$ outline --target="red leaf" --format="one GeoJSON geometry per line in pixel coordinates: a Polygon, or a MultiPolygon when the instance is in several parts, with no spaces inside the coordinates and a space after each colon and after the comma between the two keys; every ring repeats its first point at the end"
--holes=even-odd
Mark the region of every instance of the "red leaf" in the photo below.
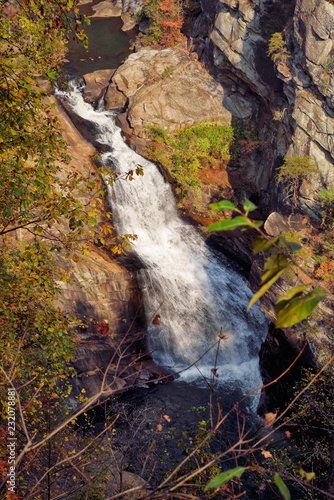
{"type": "Polygon", "coordinates": [[[160,316],[158,313],[153,320],[152,323],[154,325],[160,325],[160,316]]]}

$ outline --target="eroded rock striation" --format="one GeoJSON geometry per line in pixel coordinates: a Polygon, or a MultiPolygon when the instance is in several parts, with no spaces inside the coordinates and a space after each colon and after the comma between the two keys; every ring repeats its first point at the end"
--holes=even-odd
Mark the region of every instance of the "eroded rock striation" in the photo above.
{"type": "MultiPolygon", "coordinates": [[[[258,2],[226,0],[217,2],[202,1],[202,15],[196,21],[193,35],[196,49],[211,61],[219,74],[231,77],[227,72],[231,72],[237,88],[246,85],[253,93],[256,100],[262,100],[262,108],[260,114],[267,112],[277,132],[272,135],[272,154],[277,155],[267,166],[272,178],[276,168],[285,156],[312,156],[320,169],[320,175],[312,179],[311,188],[301,196],[300,202],[306,208],[311,208],[314,204],[314,195],[319,188],[332,186],[334,182],[333,173],[334,152],[333,148],[334,126],[333,100],[334,84],[333,76],[334,44],[334,5],[324,0],[318,0],[311,4],[305,0],[299,0],[295,3],[267,1],[258,2]],[[282,32],[285,39],[287,54],[281,56],[273,63],[267,53],[269,39],[274,32],[282,32]]],[[[282,201],[282,194],[276,189],[275,197],[271,197],[272,210],[277,207],[277,201],[282,201]]],[[[253,175],[249,171],[245,174],[252,179],[253,175]]]]}

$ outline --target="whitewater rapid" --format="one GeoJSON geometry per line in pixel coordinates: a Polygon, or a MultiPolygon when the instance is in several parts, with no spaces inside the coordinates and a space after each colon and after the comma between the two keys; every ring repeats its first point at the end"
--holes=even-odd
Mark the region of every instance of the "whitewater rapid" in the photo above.
{"type": "Polygon", "coordinates": [[[145,311],[148,323],[148,342],[154,361],[179,373],[183,380],[190,382],[199,382],[203,376],[212,377],[212,369],[217,365],[218,382],[236,384],[246,393],[260,384],[258,353],[267,332],[268,321],[255,304],[247,315],[246,309],[252,295],[244,278],[234,271],[223,258],[217,259],[206,247],[203,238],[195,228],[187,224],[180,218],[172,190],[155,165],[137,154],[127,146],[115,121],[114,113],[104,110],[102,106],[95,111],[90,104],[84,102],[80,88],[72,82],[70,92],[66,93],[67,101],[77,115],[91,122],[96,132],[98,141],[108,146],[108,151],[102,154],[102,162],[111,169],[124,174],[141,166],[144,172],[143,176],[134,175],[133,181],[120,180],[108,186],[109,198],[118,234],[137,234],[132,250],[143,264],[137,274],[138,283],[143,293],[145,311]],[[217,341],[220,333],[226,334],[227,338],[220,341],[218,346],[203,355],[217,341]],[[160,324],[153,324],[151,319],[160,314],[160,324]]]}

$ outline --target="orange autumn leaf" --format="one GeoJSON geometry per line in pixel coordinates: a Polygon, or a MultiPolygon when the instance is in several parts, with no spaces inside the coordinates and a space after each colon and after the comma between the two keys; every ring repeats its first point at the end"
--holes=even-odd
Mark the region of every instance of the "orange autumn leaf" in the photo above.
{"type": "Polygon", "coordinates": [[[272,426],[275,421],[276,417],[277,417],[277,413],[273,413],[269,412],[264,415],[265,419],[265,428],[268,428],[272,426]]]}
{"type": "Polygon", "coordinates": [[[272,458],[272,454],[267,450],[262,450],[261,452],[265,459],[266,458],[272,458]]]}

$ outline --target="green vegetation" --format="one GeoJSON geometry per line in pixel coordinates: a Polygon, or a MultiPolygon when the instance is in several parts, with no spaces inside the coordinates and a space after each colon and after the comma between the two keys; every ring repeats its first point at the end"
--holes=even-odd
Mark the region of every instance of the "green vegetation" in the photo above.
{"type": "Polygon", "coordinates": [[[255,150],[263,144],[262,141],[259,140],[258,131],[255,123],[251,122],[248,123],[244,121],[238,119],[232,118],[233,137],[233,141],[231,147],[231,158],[233,161],[244,160],[248,158],[251,152],[255,150]]]}
{"type": "Polygon", "coordinates": [[[312,174],[318,174],[319,170],[312,157],[308,156],[304,157],[297,156],[285,159],[283,164],[280,169],[277,182],[283,184],[287,193],[287,197],[292,200],[293,204],[297,204],[297,194],[303,180],[308,180],[312,174]]]}
{"type": "Polygon", "coordinates": [[[274,63],[283,58],[287,58],[289,55],[283,36],[281,32],[277,32],[273,34],[269,40],[268,47],[268,54],[271,58],[274,63]]]}
{"type": "Polygon", "coordinates": [[[334,187],[330,187],[332,188],[320,190],[317,194],[318,198],[321,204],[321,208],[320,215],[321,213],[323,223],[330,228],[332,228],[334,221],[334,187]]]}
{"type": "Polygon", "coordinates": [[[334,71],[334,54],[331,53],[327,58],[324,67],[324,71],[327,73],[333,73],[334,71]]]}
{"type": "MultiPolygon", "coordinates": [[[[262,450],[262,456],[272,461],[259,469],[259,462],[252,460],[250,467],[231,469],[218,476],[208,484],[206,488],[222,486],[233,477],[243,474],[247,469],[259,472],[264,476],[269,473],[274,475],[274,481],[284,499],[291,499],[290,490],[281,478],[298,482],[304,489],[304,493],[309,498],[322,498],[329,480],[333,448],[334,421],[333,416],[333,372],[324,370],[334,362],[334,356],[328,354],[327,361],[318,374],[308,372],[297,388],[294,400],[284,409],[277,409],[277,413],[271,415],[275,423],[279,418],[284,426],[286,439],[290,440],[287,446],[262,450]],[[315,479],[320,497],[316,496],[308,488],[309,483],[315,479]]],[[[319,303],[326,298],[334,301],[334,296],[328,287],[316,288],[318,284],[311,271],[305,269],[305,262],[297,263],[294,254],[302,248],[296,237],[291,241],[282,236],[270,238],[260,228],[263,222],[249,218],[249,213],[257,208],[247,198],[241,211],[227,199],[212,205],[213,209],[224,211],[232,211],[239,214],[230,220],[223,220],[209,226],[208,231],[224,231],[238,228],[243,230],[252,229],[259,234],[253,241],[254,254],[271,250],[265,261],[259,290],[250,301],[248,309],[267,292],[283,273],[292,270],[300,284],[291,288],[277,300],[275,308],[277,316],[275,328],[290,327],[310,317],[319,303]]],[[[309,165],[309,159],[292,164],[296,169],[295,176],[299,171],[300,164],[309,165]]],[[[332,268],[326,262],[327,270],[333,272],[332,268]]],[[[325,270],[321,269],[322,279],[325,270]]],[[[329,193],[328,200],[333,197],[329,193]]]]}
{"type": "MultiPolygon", "coordinates": [[[[234,206],[229,200],[224,200],[210,206],[221,211],[227,211],[231,210],[239,215],[230,220],[223,220],[213,224],[207,229],[210,231],[224,231],[238,228],[243,229],[253,229],[260,235],[253,239],[253,243],[254,255],[264,251],[271,250],[275,251],[266,259],[261,278],[260,289],[253,296],[248,305],[248,309],[267,292],[272,285],[277,281],[280,276],[288,270],[294,270],[297,277],[300,270],[307,276],[307,273],[298,266],[291,254],[301,249],[301,245],[297,243],[288,241],[282,235],[275,238],[268,237],[260,228],[264,222],[251,219],[247,215],[257,207],[250,200],[245,200],[243,207],[243,211],[234,206]],[[284,250],[283,252],[279,245],[283,246],[284,250]]],[[[309,316],[318,304],[321,301],[332,294],[320,288],[313,288],[309,291],[310,285],[310,283],[298,285],[288,290],[286,294],[278,299],[276,306],[277,320],[276,318],[275,328],[289,327],[298,323],[309,316]]]]}
{"type": "MultiPolygon", "coordinates": [[[[66,456],[73,453],[76,438],[70,428],[71,419],[66,415],[70,390],[64,381],[72,375],[67,365],[74,348],[73,327],[77,324],[75,319],[64,314],[55,305],[62,284],[70,282],[69,274],[57,265],[58,258],[71,258],[76,262],[88,241],[112,232],[107,224],[96,229],[103,202],[104,193],[96,175],[85,178],[72,171],[66,145],[62,138],[53,110],[56,106],[49,93],[59,74],[68,36],[84,40],[81,17],[74,1],[0,1],[0,257],[0,391],[2,424],[0,428],[0,472],[2,481],[8,472],[8,439],[10,435],[8,412],[8,389],[15,391],[15,427],[17,468],[16,491],[22,497],[31,491],[31,499],[40,500],[54,496],[64,491],[60,479],[60,471],[72,469],[66,456]],[[64,458],[63,465],[55,471],[55,464],[60,462],[64,458]],[[53,473],[45,473],[51,468],[53,473]]],[[[7,485],[4,481],[1,486],[2,496],[7,485]]],[[[6,498],[20,498],[9,492],[6,498]]],[[[83,395],[78,395],[77,402],[84,401],[83,395]]],[[[80,450],[85,447],[78,439],[80,450]]]]}
{"type": "MultiPolygon", "coordinates": [[[[101,236],[100,232],[95,232],[104,197],[98,181],[82,178],[66,167],[70,161],[56,121],[46,87],[56,81],[68,36],[84,37],[80,27],[80,18],[73,0],[32,1],[11,2],[0,0],[0,274],[0,386],[2,426],[0,430],[0,480],[5,480],[8,470],[8,394],[15,393],[16,424],[17,494],[36,500],[62,498],[108,498],[107,481],[123,463],[111,463],[118,441],[112,442],[114,421],[107,421],[101,434],[104,441],[81,435],[73,429],[74,418],[68,403],[72,388],[68,382],[74,375],[67,365],[75,347],[71,331],[77,320],[63,314],[55,305],[62,283],[70,282],[69,275],[57,265],[57,255],[77,261],[83,243],[101,236]]],[[[193,433],[184,433],[179,444],[186,456],[155,489],[154,498],[185,498],[191,487],[202,498],[211,498],[213,488],[218,499],[242,496],[240,476],[255,472],[265,475],[264,468],[249,459],[266,451],[263,437],[250,436],[236,405],[224,415],[219,407],[217,421],[201,419],[193,433]],[[239,434],[239,443],[230,442],[225,426],[226,414],[235,417],[239,434]],[[210,448],[214,436],[220,432],[226,440],[214,449],[210,448]],[[224,466],[232,468],[218,474],[224,466]]],[[[230,156],[229,148],[233,137],[232,128],[208,122],[170,134],[156,127],[151,129],[152,139],[151,156],[172,173],[183,195],[198,189],[200,168],[224,168],[230,156]]],[[[265,264],[260,289],[251,301],[250,306],[265,293],[287,269],[296,267],[290,256],[301,246],[282,237],[270,241],[260,230],[261,222],[249,218],[248,214],[257,207],[247,200],[241,212],[229,201],[220,202],[215,208],[237,212],[239,216],[213,225],[210,230],[252,229],[260,234],[254,241],[254,253],[275,249],[265,264]]],[[[326,291],[307,284],[294,287],[276,302],[277,326],[290,326],[308,317],[322,299],[331,295],[326,291]]],[[[151,35],[157,43],[169,45],[179,40],[181,8],[173,2],[151,3],[146,15],[156,19],[151,35]]],[[[311,406],[321,427],[328,426],[324,440],[327,450],[333,422],[325,421],[325,411],[331,403],[327,386],[332,380],[316,387],[316,392],[300,403],[301,411],[311,406]]],[[[303,177],[317,171],[308,158],[282,167],[279,180],[296,192],[303,177]]],[[[284,469],[275,464],[269,472],[283,498],[288,498],[284,469]]],[[[76,397],[83,413],[99,398],[107,397],[114,391],[104,383],[95,399],[87,400],[83,392],[76,397]]],[[[143,462],[143,472],[149,460],[155,437],[172,418],[162,414],[143,462]]],[[[310,479],[311,462],[302,449],[301,460],[305,460],[307,472],[299,466],[297,473],[304,488],[310,479]]],[[[309,439],[316,452],[316,460],[326,462],[320,455],[321,444],[309,439]]],[[[315,422],[302,421],[298,407],[298,424],[303,432],[315,422]]],[[[1,495],[13,500],[18,497],[5,491],[6,485],[3,481],[1,495]]],[[[157,459],[161,461],[161,450],[157,450],[149,481],[152,477],[157,459]]],[[[117,495],[125,488],[120,479],[117,495]]],[[[133,426],[135,441],[139,426],[133,426]]],[[[139,487],[133,495],[142,495],[139,487]]],[[[333,203],[324,196],[323,203],[333,203]]],[[[217,343],[225,339],[222,333],[217,343]]]]}
{"type": "Polygon", "coordinates": [[[154,161],[158,162],[166,169],[170,172],[180,188],[180,194],[182,198],[191,192],[196,194],[201,183],[199,176],[199,170],[204,167],[219,168],[224,168],[230,157],[230,145],[233,139],[233,129],[229,126],[221,125],[217,123],[204,123],[195,126],[183,129],[177,132],[169,132],[157,127],[150,127],[149,132],[152,139],[152,144],[149,149],[150,158],[154,161]]]}

